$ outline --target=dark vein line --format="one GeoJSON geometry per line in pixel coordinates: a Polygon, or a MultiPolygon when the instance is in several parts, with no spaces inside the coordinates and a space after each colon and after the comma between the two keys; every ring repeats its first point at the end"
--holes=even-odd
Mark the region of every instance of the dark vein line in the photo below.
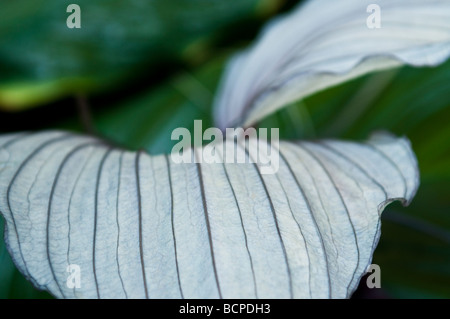
{"type": "Polygon", "coordinates": [[[167,163],[168,178],[170,191],[171,203],[171,221],[172,233],[174,244],[174,248],[175,260],[177,276],[178,284],[181,297],[183,299],[185,298],[184,295],[181,284],[181,283],[178,260],[177,247],[175,232],[174,221],[174,206],[173,190],[171,178],[171,172],[170,163],[168,157],[168,155],[165,155],[166,165],[167,163]]]}
{"type": "Polygon", "coordinates": [[[252,159],[252,164],[256,171],[259,178],[261,182],[270,206],[276,229],[278,237],[279,237],[283,255],[285,261],[287,274],[289,279],[289,290],[290,298],[293,299],[293,287],[291,271],[289,261],[287,255],[286,249],[282,235],[279,226],[278,220],[273,202],[268,190],[267,186],[259,170],[258,166],[251,156],[246,146],[242,147],[241,143],[236,143],[238,147],[243,148],[249,159],[252,159]]]}
{"type": "Polygon", "coordinates": [[[139,241],[140,257],[142,272],[145,295],[146,299],[149,298],[147,282],[145,269],[144,254],[143,244],[142,227],[142,206],[141,197],[140,180],[139,171],[140,157],[143,151],[139,151],[136,153],[135,166],[136,183],[137,189],[138,204],[139,220],[139,241]]]}
{"type": "MultiPolygon", "coordinates": [[[[308,209],[308,211],[311,217],[318,235],[323,253],[325,261],[327,274],[328,288],[328,295],[331,299],[331,284],[329,268],[329,263],[324,241],[321,230],[313,213],[312,207],[309,199],[306,195],[303,188],[300,183],[292,168],[290,164],[287,160],[280,148],[279,150],[280,156],[285,162],[299,189],[304,199],[308,209]]],[[[299,157],[300,164],[302,161],[299,157]]],[[[312,178],[311,174],[309,174],[311,177],[312,178]]],[[[307,171],[306,167],[305,168],[307,171]]]]}
{"type": "Polygon", "coordinates": [[[359,170],[368,178],[381,189],[385,196],[386,201],[388,199],[388,195],[386,190],[385,187],[372,176],[370,174],[367,170],[363,168],[360,164],[356,162],[352,159],[329,144],[322,141],[320,141],[316,144],[320,147],[322,147],[330,151],[345,160],[351,163],[359,170]]]}
{"type": "Polygon", "coordinates": [[[217,287],[220,299],[224,299],[223,298],[219,282],[214,253],[213,243],[210,224],[209,218],[204,187],[204,184],[202,174],[201,165],[200,163],[196,163],[198,173],[199,177],[199,182],[201,191],[203,207],[206,223],[208,235],[210,250],[212,261],[214,274],[217,287]]]}
{"type": "Polygon", "coordinates": [[[122,276],[121,275],[119,260],[119,245],[120,235],[119,214],[119,199],[121,184],[122,163],[123,159],[124,152],[121,152],[119,162],[118,183],[116,199],[116,222],[118,231],[117,235],[116,252],[116,261],[118,269],[118,275],[121,282],[121,285],[127,299],[128,299],[128,295],[125,288],[122,276]]]}
{"type": "MultiPolygon", "coordinates": [[[[295,221],[302,237],[305,247],[308,260],[308,278],[309,294],[312,299],[311,288],[311,267],[310,256],[308,246],[308,244],[305,237],[301,226],[294,214],[291,206],[289,197],[284,187],[278,174],[277,173],[277,178],[287,199],[287,201],[292,217],[295,221]]],[[[298,188],[300,186],[299,185],[293,172],[287,160],[281,152],[281,151],[278,147],[278,152],[280,156],[287,166],[290,173],[297,183],[298,188]]],[[[306,203],[306,200],[303,192],[301,190],[301,192],[306,203]]],[[[275,148],[275,144],[271,146],[275,148]]],[[[307,203],[308,208],[309,207],[309,203],[307,203]]],[[[317,226],[316,229],[317,231],[317,226]]]]}
{"type": "MultiPolygon", "coordinates": [[[[71,224],[70,219],[72,202],[74,194],[77,187],[80,179],[88,163],[91,159],[93,151],[90,155],[87,159],[83,165],[76,179],[69,199],[68,210],[67,220],[68,224],[68,246],[66,255],[67,263],[69,266],[71,264],[70,259],[71,236],[71,224]]],[[[76,288],[74,286],[74,292],[76,288]]]]}
{"type": "Polygon", "coordinates": [[[59,166],[56,174],[54,180],[49,198],[47,214],[46,233],[46,252],[49,265],[52,276],[62,296],[65,297],[65,295],[56,277],[56,275],[51,258],[49,241],[50,243],[50,224],[52,207],[55,190],[57,185],[63,169],[67,163],[70,158],[77,152],[82,149],[95,144],[97,144],[93,142],[88,142],[90,143],[85,143],[77,146],[68,153],[67,154],[62,161],[59,166]]]}
{"type": "Polygon", "coordinates": [[[100,162],[97,174],[96,186],[95,191],[95,199],[94,226],[93,241],[92,256],[92,260],[93,272],[96,288],[97,296],[100,300],[100,292],[97,275],[96,268],[96,249],[97,231],[98,209],[98,196],[101,176],[104,166],[107,157],[111,154],[112,148],[109,148],[105,153],[102,158],[100,162]]]}
{"type": "Polygon", "coordinates": [[[21,258],[24,264],[24,271],[26,272],[25,276],[29,279],[33,278],[31,277],[21,248],[21,244],[16,222],[14,216],[11,206],[10,199],[11,190],[15,182],[19,175],[23,170],[25,166],[29,163],[30,160],[43,150],[43,149],[52,144],[69,138],[69,135],[63,135],[65,136],[60,136],[56,138],[51,139],[39,145],[21,164],[11,180],[8,186],[6,196],[8,208],[10,212],[12,221],[13,222],[14,230],[17,236],[18,246],[21,258]]]}
{"type": "MultiPolygon", "coordinates": [[[[319,236],[326,264],[326,268],[328,276],[328,287],[329,289],[328,294],[328,298],[332,298],[331,278],[329,270],[329,266],[330,264],[328,260],[327,250],[325,244],[322,233],[315,217],[310,201],[306,195],[299,181],[295,175],[289,163],[288,166],[297,183],[298,186],[307,204],[309,213],[312,218],[319,236]]],[[[327,220],[329,226],[331,230],[331,237],[333,234],[331,224],[325,208],[320,194],[317,189],[317,186],[313,177],[306,167],[302,162],[303,160],[299,154],[295,150],[296,155],[299,160],[299,163],[303,166],[310,177],[316,190],[322,209],[325,213],[327,220]]],[[[332,236],[333,245],[336,250],[335,242],[332,236]]],[[[280,154],[284,156],[281,152],[281,149],[280,154]]]]}
{"type": "Polygon", "coordinates": [[[252,163],[255,168],[262,183],[264,190],[269,201],[270,206],[271,210],[274,220],[278,236],[279,236],[280,241],[282,248],[283,255],[286,263],[286,269],[288,274],[289,280],[289,286],[290,298],[293,298],[293,288],[292,277],[288,258],[284,242],[279,226],[278,219],[276,215],[275,209],[266,184],[262,177],[260,172],[256,163],[252,163]]]}
{"type": "Polygon", "coordinates": [[[248,240],[243,220],[241,209],[237,199],[237,197],[231,182],[231,181],[225,164],[223,160],[223,165],[226,178],[228,182],[238,209],[241,226],[243,230],[245,245],[249,258],[252,274],[254,285],[254,290],[256,299],[259,299],[258,294],[257,283],[254,269],[252,256],[248,245],[248,240]]]}
{"type": "MultiPolygon", "coordinates": [[[[383,185],[373,178],[364,168],[344,154],[336,149],[332,146],[324,142],[318,142],[318,145],[323,147],[351,163],[356,167],[365,175],[375,184],[382,190],[385,196],[385,201],[387,201],[389,196],[386,190],[383,185]]],[[[376,229],[372,242],[371,250],[374,251],[377,235],[378,235],[381,221],[381,216],[378,217],[376,229]]],[[[347,292],[349,288],[350,287],[347,287],[347,292]]],[[[365,274],[363,274],[359,277],[361,277],[365,274]]],[[[358,181],[357,184],[359,185],[358,181]]]]}
{"type": "Polygon", "coordinates": [[[347,287],[347,298],[349,294],[349,286],[353,281],[355,273],[359,266],[360,262],[360,254],[359,250],[358,241],[356,234],[355,228],[352,220],[347,206],[335,182],[327,168],[325,166],[321,159],[320,159],[303,143],[297,145],[310,155],[319,165],[327,176],[331,183],[333,187],[336,191],[344,207],[352,229],[352,233],[355,240],[358,261],[356,267],[354,271],[351,279],[347,287]]]}
{"type": "MultiPolygon", "coordinates": [[[[345,155],[336,150],[330,145],[322,144],[323,142],[318,141],[318,145],[322,146],[332,152],[344,159],[349,161],[353,164],[354,164],[356,168],[360,169],[367,177],[383,191],[385,196],[385,201],[389,200],[388,199],[388,195],[384,187],[371,177],[368,172],[357,163],[353,161],[345,155]]],[[[372,251],[374,251],[375,241],[378,231],[376,231],[372,240],[372,251]]],[[[354,180],[356,183],[358,187],[363,194],[365,193],[359,182],[356,180],[354,180]]],[[[378,213],[378,217],[376,229],[378,230],[381,220],[379,212],[378,213]]],[[[365,200],[365,206],[368,211],[369,209],[367,205],[367,200],[365,200]]],[[[345,175],[351,178],[348,174],[344,172],[345,175]]]]}
{"type": "Polygon", "coordinates": [[[15,136],[2,145],[1,144],[0,148],[4,148],[8,147],[13,144],[23,139],[24,137],[31,136],[31,133],[29,132],[23,132],[25,133],[20,133],[15,136]]]}

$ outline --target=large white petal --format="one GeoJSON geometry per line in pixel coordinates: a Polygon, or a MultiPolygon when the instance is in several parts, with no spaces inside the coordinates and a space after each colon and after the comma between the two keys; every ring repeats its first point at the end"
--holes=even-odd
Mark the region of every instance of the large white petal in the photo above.
{"type": "Polygon", "coordinates": [[[450,54],[450,0],[380,0],[375,2],[366,0],[310,0],[288,15],[278,18],[267,26],[257,43],[250,49],[234,58],[231,62],[222,83],[215,105],[215,123],[221,128],[241,126],[249,126],[271,113],[288,104],[321,90],[372,71],[381,70],[405,64],[416,66],[435,66],[447,59],[450,54]],[[370,3],[377,3],[381,8],[381,29],[371,29],[367,27],[366,21],[370,14],[366,9],[370,3]]]}
{"type": "MultiPolygon", "coordinates": [[[[112,148],[96,139],[62,132],[43,132],[35,134],[0,135],[0,209],[6,221],[6,243],[17,267],[36,287],[47,290],[57,297],[74,298],[293,298],[345,298],[351,295],[370,262],[380,234],[380,214],[386,204],[397,199],[407,203],[414,195],[419,184],[416,159],[407,140],[378,134],[363,144],[332,140],[295,143],[281,142],[279,169],[276,174],[261,174],[260,164],[209,164],[203,163],[175,164],[169,156],[150,156],[142,152],[130,152],[112,148]],[[69,288],[67,266],[76,263],[80,268],[81,288],[69,288]]],[[[241,147],[246,156],[255,156],[241,147]]]]}

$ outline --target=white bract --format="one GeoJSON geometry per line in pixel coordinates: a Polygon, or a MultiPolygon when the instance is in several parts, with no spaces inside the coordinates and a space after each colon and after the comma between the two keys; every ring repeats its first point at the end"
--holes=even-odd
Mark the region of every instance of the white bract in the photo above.
{"type": "MultiPolygon", "coordinates": [[[[75,298],[181,298],[344,298],[350,296],[370,263],[372,254],[379,237],[381,212],[386,204],[395,199],[406,202],[413,198],[419,183],[416,160],[407,141],[384,135],[376,135],[364,144],[326,140],[319,142],[279,143],[280,165],[277,174],[263,175],[255,163],[209,164],[205,163],[175,164],[168,155],[154,156],[111,148],[92,138],[61,132],[45,132],[36,134],[7,135],[0,138],[0,190],[1,196],[0,208],[7,222],[7,243],[17,266],[37,287],[48,290],[57,297],[75,298]],[[80,289],[67,286],[67,266],[79,265],[80,289]]],[[[246,157],[252,155],[241,148],[246,157]]]]}
{"type": "Polygon", "coordinates": [[[415,66],[435,66],[446,60],[450,54],[450,0],[380,0],[375,2],[381,9],[381,28],[370,28],[366,20],[369,15],[366,10],[373,0],[313,0],[305,3],[291,13],[275,20],[269,24],[253,47],[235,57],[230,64],[216,100],[215,111],[215,119],[220,128],[240,126],[248,127],[271,113],[288,104],[324,89],[367,73],[407,64],[415,66]]]}

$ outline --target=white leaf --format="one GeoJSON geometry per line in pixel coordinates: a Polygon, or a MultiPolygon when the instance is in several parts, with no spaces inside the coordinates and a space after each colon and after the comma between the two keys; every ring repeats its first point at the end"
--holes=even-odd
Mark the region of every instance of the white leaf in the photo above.
{"type": "Polygon", "coordinates": [[[435,66],[446,60],[450,54],[450,0],[381,0],[374,2],[381,7],[381,28],[370,29],[366,21],[371,18],[366,8],[374,1],[362,0],[310,0],[293,12],[270,23],[253,47],[233,59],[230,64],[215,103],[215,123],[221,128],[241,126],[247,127],[284,106],[321,90],[373,71],[381,70],[406,64],[414,66],[435,66]]]}
{"type": "Polygon", "coordinates": [[[402,200],[406,204],[414,195],[419,184],[417,164],[407,140],[386,135],[376,135],[364,144],[330,140],[296,143],[280,142],[280,169],[276,174],[262,175],[258,164],[175,164],[169,156],[150,156],[142,152],[129,152],[109,147],[96,139],[62,132],[45,132],[34,134],[0,135],[0,209],[6,221],[6,243],[17,267],[35,286],[61,298],[289,298],[346,298],[352,294],[370,262],[379,237],[381,212],[386,204],[393,200],[402,200]],[[68,285],[68,265],[79,270],[79,287],[68,285]]]}

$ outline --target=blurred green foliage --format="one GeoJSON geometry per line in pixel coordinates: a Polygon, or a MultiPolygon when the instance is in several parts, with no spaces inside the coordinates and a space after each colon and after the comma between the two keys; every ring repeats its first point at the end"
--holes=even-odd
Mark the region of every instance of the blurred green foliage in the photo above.
{"type": "Polygon", "coordinates": [[[209,48],[221,35],[227,27],[250,17],[266,16],[277,9],[282,1],[278,0],[242,0],[231,2],[227,0],[163,0],[141,1],[99,0],[95,1],[83,0],[75,1],[81,7],[81,29],[69,29],[66,25],[66,20],[70,13],[66,13],[66,7],[74,1],[48,0],[4,0],[0,5],[0,108],[9,109],[21,109],[42,104],[78,92],[94,92],[109,90],[146,73],[160,63],[170,64],[180,60],[195,64],[209,55],[209,48]]]}
{"type": "MultiPolygon", "coordinates": [[[[450,298],[450,140],[450,61],[438,67],[417,69],[406,67],[368,75],[313,95],[278,112],[258,124],[261,127],[280,127],[280,137],[290,139],[311,139],[327,137],[353,139],[365,139],[373,131],[386,130],[409,137],[418,158],[421,174],[421,186],[410,207],[405,208],[397,203],[390,205],[383,214],[382,235],[373,259],[381,268],[382,288],[387,296],[398,298],[450,298]]],[[[72,54],[79,65],[65,64],[64,60],[46,64],[54,53],[51,48],[35,54],[31,51],[19,57],[14,57],[12,49],[4,49],[5,43],[0,42],[0,68],[9,65],[12,73],[2,73],[0,81],[0,104],[3,90],[8,83],[19,83],[26,80],[33,86],[71,76],[106,81],[104,92],[91,96],[92,125],[97,134],[125,147],[133,149],[143,148],[154,154],[169,152],[176,141],[171,141],[171,131],[178,126],[192,129],[194,119],[202,119],[204,128],[212,126],[211,109],[216,89],[227,61],[241,41],[238,30],[230,28],[228,38],[237,38],[226,45],[197,46],[191,56],[201,56],[201,62],[178,64],[169,76],[160,79],[148,78],[142,83],[142,72],[155,69],[160,57],[170,51],[173,58],[198,40],[199,33],[207,37],[219,27],[222,18],[211,15],[211,11],[203,11],[192,23],[204,31],[196,33],[188,40],[178,25],[174,25],[166,15],[183,14],[181,3],[186,5],[187,1],[153,1],[151,5],[170,6],[153,17],[169,28],[160,30],[156,52],[148,55],[142,39],[149,35],[139,23],[120,38],[110,40],[97,38],[105,32],[98,23],[89,28],[89,17],[84,18],[83,26],[95,33],[80,35],[75,46],[82,51],[68,47],[66,53],[72,54]],[[43,69],[49,69],[42,73],[26,63],[27,59],[43,59],[43,69]],[[117,91],[115,87],[118,83],[131,89],[117,91]],[[16,73],[13,68],[22,69],[21,73],[16,73]]],[[[63,99],[37,110],[33,110],[14,115],[0,113],[0,130],[8,131],[30,126],[34,129],[59,128],[84,131],[75,110],[75,101],[63,99]],[[47,120],[36,123],[39,116],[47,120]],[[8,125],[12,118],[17,123],[8,125]],[[60,112],[62,107],[71,111],[60,112]]],[[[0,245],[0,298],[49,298],[48,293],[38,292],[16,270],[1,240],[0,245]]],[[[236,2],[196,0],[189,5],[194,12],[196,8],[205,8],[205,3],[222,3],[221,12],[229,6],[230,13],[223,16],[224,20],[242,19],[254,29],[255,4],[266,1],[244,1],[236,7],[236,2]]],[[[109,6],[98,0],[95,6],[113,9],[115,2],[127,19],[144,15],[120,6],[119,1],[109,1],[109,6]]],[[[12,47],[20,48],[20,42],[34,44],[24,35],[22,40],[17,39],[12,47]]],[[[5,20],[0,19],[1,42],[5,33],[5,20]]],[[[30,17],[24,13],[13,19],[19,26],[18,18],[30,17]]],[[[49,42],[56,41],[55,35],[46,34],[49,42]]],[[[67,34],[62,37],[68,42],[76,40],[67,34]]],[[[106,11],[104,21],[108,21],[111,13],[106,11]]],[[[72,88],[63,94],[79,92],[72,88]]],[[[7,1],[11,11],[15,4],[7,1]]],[[[22,33],[18,25],[16,34],[22,33]]],[[[219,37],[216,32],[212,39],[219,37]]]]}

